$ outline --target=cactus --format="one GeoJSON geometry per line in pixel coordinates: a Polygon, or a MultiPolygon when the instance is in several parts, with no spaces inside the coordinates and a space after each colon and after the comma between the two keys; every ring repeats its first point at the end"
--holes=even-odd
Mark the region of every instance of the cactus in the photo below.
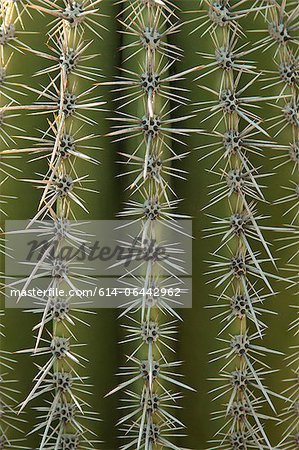
{"type": "MultiPolygon", "coordinates": [[[[282,217],[292,226],[285,226],[286,235],[279,240],[284,243],[279,250],[291,249],[287,262],[290,280],[294,279],[296,289],[298,282],[297,278],[298,268],[297,260],[298,252],[298,217],[299,213],[298,190],[298,163],[297,150],[299,137],[298,106],[298,84],[299,80],[298,39],[297,32],[298,28],[299,6],[290,2],[280,2],[271,9],[267,18],[268,36],[260,40],[266,44],[265,50],[272,49],[274,56],[273,61],[275,65],[266,79],[265,89],[274,87],[278,89],[278,100],[272,105],[274,111],[280,113],[269,120],[271,132],[281,140],[281,148],[279,154],[274,159],[278,162],[274,168],[280,170],[289,164],[287,176],[292,175],[288,185],[282,186],[286,194],[276,200],[276,204],[282,205],[283,210],[282,217]]],[[[282,435],[277,446],[282,449],[298,449],[298,439],[299,427],[297,407],[298,399],[298,388],[297,381],[298,369],[296,345],[291,345],[289,354],[286,359],[286,365],[291,371],[291,375],[287,379],[288,387],[282,392],[286,399],[286,406],[281,416],[283,426],[282,435]]],[[[289,329],[296,336],[298,332],[298,321],[296,317],[290,324],[289,329]]],[[[281,225],[286,225],[284,220],[281,225]]]]}
{"type": "MultiPolygon", "coordinates": [[[[18,87],[17,79],[18,74],[13,73],[13,53],[17,50],[19,45],[23,45],[20,36],[24,32],[22,20],[23,9],[23,5],[18,6],[15,2],[5,0],[1,2],[0,46],[1,53],[0,58],[0,85],[1,109],[0,114],[1,128],[0,135],[1,145],[8,148],[15,143],[12,133],[22,130],[10,120],[19,115],[7,113],[5,108],[9,104],[19,104],[18,99],[25,94],[18,87]]],[[[12,349],[5,339],[5,312],[1,310],[0,315],[0,409],[0,447],[4,449],[9,448],[27,448],[24,444],[23,440],[24,436],[22,430],[25,421],[22,416],[18,416],[18,402],[17,398],[19,393],[16,387],[17,381],[12,375],[12,372],[15,368],[15,360],[12,355],[12,349]]],[[[6,209],[6,203],[14,200],[14,196],[5,193],[4,190],[5,185],[9,179],[15,180],[19,170],[13,163],[10,156],[1,155],[0,160],[0,186],[1,190],[0,201],[1,205],[0,210],[0,231],[4,232],[4,220],[7,216],[6,209]]],[[[6,248],[5,241],[1,236],[0,250],[2,263],[4,254],[10,256],[10,250],[6,248]]],[[[1,309],[4,309],[2,299],[1,300],[1,309]]]]}
{"type": "Polygon", "coordinates": [[[258,212],[258,203],[266,201],[258,178],[263,176],[255,165],[251,155],[275,146],[264,127],[262,118],[251,109],[264,101],[276,100],[278,96],[247,95],[247,90],[256,85],[261,75],[252,61],[246,59],[249,54],[263,46],[263,41],[254,48],[245,47],[241,40],[246,31],[242,27],[242,19],[249,21],[251,12],[264,13],[264,6],[246,7],[225,2],[208,2],[208,10],[201,13],[199,26],[195,30],[205,27],[202,36],[209,30],[215,47],[215,54],[200,54],[204,58],[211,61],[199,78],[203,79],[215,71],[221,71],[218,90],[204,85],[199,86],[215,96],[216,100],[199,102],[199,113],[204,117],[202,122],[215,117],[215,126],[206,133],[215,139],[210,144],[199,147],[201,154],[208,146],[208,152],[200,157],[201,161],[212,154],[217,156],[210,173],[220,177],[220,181],[210,186],[211,199],[205,208],[211,207],[226,199],[228,207],[227,217],[209,214],[214,226],[206,231],[206,237],[221,237],[220,244],[212,254],[213,259],[209,261],[212,278],[208,283],[215,283],[220,292],[212,297],[217,301],[210,307],[217,312],[214,318],[222,321],[218,339],[223,347],[212,352],[212,361],[221,361],[220,377],[214,378],[218,385],[212,392],[216,399],[224,399],[225,409],[214,413],[214,418],[226,420],[210,444],[210,448],[272,448],[270,438],[266,433],[263,421],[268,420],[278,420],[271,396],[278,396],[264,384],[264,379],[272,370],[262,358],[280,352],[265,347],[262,341],[267,325],[261,315],[268,312],[263,306],[264,301],[275,293],[271,282],[283,278],[263,267],[265,263],[271,262],[276,271],[276,263],[263,232],[281,230],[263,224],[263,220],[269,218],[258,212]],[[265,403],[272,409],[272,414],[264,411],[265,403]],[[255,242],[260,243],[260,249],[256,247],[255,242]],[[229,337],[221,337],[225,332],[229,337]]]}
{"type": "MultiPolygon", "coordinates": [[[[26,49],[47,61],[47,66],[37,71],[36,75],[49,74],[48,84],[40,89],[24,85],[27,91],[38,94],[38,100],[28,105],[7,105],[7,111],[24,110],[48,115],[48,128],[38,137],[25,137],[33,143],[27,148],[9,150],[5,153],[40,155],[49,163],[46,174],[37,180],[32,179],[24,180],[38,185],[42,192],[36,214],[30,221],[24,233],[32,232],[48,238],[48,245],[37,249],[42,255],[33,263],[28,264],[33,267],[27,279],[10,282],[10,287],[22,285],[22,289],[26,289],[43,278],[47,277],[47,297],[38,300],[39,309],[32,311],[42,316],[33,330],[37,337],[34,347],[17,353],[28,353],[37,358],[46,355],[47,361],[43,364],[37,363],[38,372],[34,379],[34,386],[21,405],[21,411],[33,400],[39,399],[45,404],[35,407],[38,414],[38,422],[31,430],[31,434],[41,435],[39,449],[78,448],[95,445],[100,441],[92,431],[90,423],[99,420],[84,398],[89,388],[86,377],[80,376],[78,370],[87,360],[76,348],[83,346],[77,342],[75,330],[79,323],[87,323],[80,316],[90,312],[80,308],[80,302],[74,300],[68,293],[70,289],[75,290],[79,282],[92,283],[84,273],[85,268],[62,256],[63,247],[69,242],[75,250],[78,244],[86,241],[84,230],[80,232],[80,223],[76,221],[75,204],[88,214],[82,194],[87,191],[93,191],[86,186],[88,175],[78,176],[76,166],[81,159],[97,164],[97,160],[89,155],[89,142],[96,134],[87,134],[85,128],[98,124],[88,116],[88,110],[100,110],[104,103],[93,96],[97,86],[93,86],[79,93],[78,80],[86,79],[90,84],[98,79],[98,68],[93,68],[88,61],[95,57],[86,53],[92,43],[84,39],[84,27],[93,28],[94,20],[100,15],[96,3],[88,2],[80,4],[67,3],[58,10],[52,6],[49,10],[46,3],[41,5],[29,5],[34,9],[55,18],[47,34],[48,53],[33,49],[26,49]]],[[[99,37],[97,25],[93,32],[99,37]]]]}
{"type": "MultiPolygon", "coordinates": [[[[24,301],[22,292],[46,284],[49,294],[41,298],[32,294],[29,315],[15,310],[1,313],[1,333],[0,448],[37,448],[41,450],[112,449],[179,450],[184,448],[237,450],[298,448],[298,404],[296,340],[283,366],[288,388],[282,389],[274,366],[283,360],[286,311],[281,301],[273,301],[281,290],[284,303],[294,303],[291,296],[298,285],[298,2],[291,0],[187,0],[117,0],[49,1],[1,0],[1,68],[0,198],[1,222],[0,250],[3,266],[13,255],[27,272],[21,277],[7,271],[2,290],[17,289],[20,309],[24,301]],[[68,294],[82,286],[94,289],[101,287],[102,279],[92,273],[87,263],[62,255],[65,245],[74,250],[84,244],[86,252],[93,238],[86,228],[86,220],[117,218],[115,238],[126,257],[109,265],[122,273],[115,286],[112,272],[106,272],[120,309],[95,313],[83,299],[68,294]],[[5,241],[13,241],[15,236],[35,237],[46,243],[33,251],[31,261],[21,260],[5,241]],[[184,244],[192,239],[194,233],[193,309],[180,310],[191,293],[184,244]],[[6,218],[29,218],[26,228],[4,231],[6,218]],[[32,324],[34,337],[28,346],[31,336],[24,329],[32,324]],[[119,383],[112,381],[115,366],[120,366],[117,376],[119,383]],[[11,378],[21,378],[17,393],[11,378]],[[287,401],[281,415],[277,412],[282,401],[287,401]],[[15,358],[9,352],[19,343],[15,358]],[[19,372],[15,377],[9,373],[15,366],[19,372]],[[286,258],[288,272],[281,271],[286,258]],[[64,295],[53,295],[57,287],[64,295]],[[209,293],[209,307],[203,308],[209,293]],[[14,366],[13,359],[25,362],[14,366]]],[[[293,316],[289,329],[297,338],[298,319],[293,316]]]]}
{"type": "Polygon", "coordinates": [[[192,389],[178,379],[177,369],[182,363],[178,361],[170,362],[177,331],[177,322],[180,318],[169,292],[176,287],[183,289],[183,283],[180,279],[180,274],[184,274],[183,266],[176,256],[181,250],[168,241],[168,229],[178,235],[186,233],[178,221],[189,217],[176,211],[180,202],[171,185],[171,177],[185,178],[184,170],[172,168],[172,163],[186,157],[188,153],[175,154],[172,149],[173,140],[183,145],[182,137],[198,130],[181,127],[180,123],[192,117],[192,113],[178,118],[171,118],[170,114],[189,101],[176,82],[200,67],[195,67],[170,75],[170,69],[181,56],[182,51],[166,39],[179,31],[180,25],[177,16],[177,11],[171,3],[155,1],[140,2],[124,2],[121,22],[126,39],[121,49],[124,57],[121,77],[112,83],[108,82],[120,95],[118,113],[113,119],[119,125],[108,134],[118,142],[128,146],[131,152],[119,152],[124,159],[125,175],[130,175],[129,189],[133,198],[128,200],[119,216],[140,223],[140,230],[137,234],[137,245],[139,250],[150,256],[138,263],[142,269],[139,276],[134,269],[127,270],[126,277],[119,280],[138,296],[127,302],[121,315],[127,319],[127,323],[123,326],[127,333],[122,343],[137,342],[128,357],[128,366],[122,367],[121,375],[127,378],[108,394],[125,389],[122,409],[125,413],[118,422],[123,438],[129,439],[120,448],[152,449],[165,448],[179,449],[174,439],[182,435],[183,425],[175,413],[180,395],[179,388],[192,389]],[[138,117],[124,110],[139,101],[137,108],[142,111],[138,117]],[[137,57],[141,70],[137,71],[126,67],[125,62],[133,66],[137,57]],[[157,252],[162,245],[168,257],[164,260],[160,260],[157,252]],[[142,383],[136,384],[139,379],[142,383]]]}

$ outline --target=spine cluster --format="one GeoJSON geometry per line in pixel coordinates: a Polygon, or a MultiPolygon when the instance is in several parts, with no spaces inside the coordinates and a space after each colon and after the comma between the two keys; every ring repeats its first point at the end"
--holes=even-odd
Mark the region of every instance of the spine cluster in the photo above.
{"type": "MultiPolygon", "coordinates": [[[[213,137],[213,141],[198,148],[203,154],[201,160],[209,156],[215,161],[210,172],[220,178],[210,188],[211,199],[206,208],[214,207],[225,200],[228,213],[226,217],[209,214],[214,226],[207,231],[207,237],[221,237],[220,245],[212,254],[210,274],[220,293],[213,295],[215,303],[210,307],[217,312],[214,318],[220,320],[222,326],[218,338],[223,347],[212,352],[212,360],[221,362],[219,378],[214,379],[218,385],[212,391],[216,399],[221,399],[225,404],[224,410],[214,413],[215,419],[225,420],[215,438],[210,444],[211,450],[216,449],[272,448],[264,427],[264,421],[272,417],[263,411],[266,403],[275,412],[270,396],[271,392],[264,383],[264,377],[272,371],[263,358],[276,351],[264,347],[262,340],[267,326],[263,317],[268,311],[263,306],[264,301],[274,294],[271,281],[280,277],[264,268],[276,265],[263,234],[264,230],[275,230],[270,226],[265,226],[262,221],[267,218],[258,212],[258,204],[265,201],[259,180],[262,176],[256,166],[256,159],[265,149],[276,146],[270,141],[255,107],[263,101],[278,97],[263,97],[249,92],[257,86],[260,75],[253,62],[247,59],[253,49],[244,45],[245,32],[241,27],[241,19],[253,12],[258,13],[268,9],[263,6],[245,8],[245,2],[228,2],[224,0],[219,2],[206,2],[209,10],[201,12],[196,32],[204,27],[203,36],[209,30],[215,49],[214,54],[201,53],[202,58],[209,60],[205,70],[199,78],[203,78],[213,72],[219,74],[219,90],[204,86],[200,87],[216,97],[216,101],[208,100],[200,103],[199,113],[203,116],[203,122],[213,118],[215,125],[207,134],[213,137]]],[[[260,43],[256,48],[265,44],[260,43]]]]}
{"type": "Polygon", "coordinates": [[[30,433],[35,435],[40,450],[71,450],[94,447],[98,441],[97,436],[92,430],[93,422],[98,420],[96,412],[92,411],[86,399],[90,393],[87,378],[78,374],[87,360],[82,356],[76,334],[77,327],[81,324],[89,325],[84,316],[89,312],[84,309],[84,302],[70,293],[93,283],[87,267],[62,250],[66,247],[75,250],[88,239],[86,233],[77,219],[78,209],[88,213],[83,196],[86,191],[93,191],[85,185],[90,182],[87,175],[78,175],[84,161],[97,164],[97,160],[90,155],[90,151],[96,151],[97,147],[89,145],[96,135],[91,128],[99,125],[90,116],[90,111],[99,111],[104,102],[100,101],[95,91],[100,69],[92,67],[90,61],[99,55],[87,53],[93,42],[85,37],[85,29],[93,31],[97,38],[100,25],[99,0],[92,2],[88,0],[80,2],[65,1],[53,4],[47,1],[29,5],[30,8],[53,18],[47,37],[48,52],[26,48],[30,52],[46,61],[46,65],[35,74],[42,77],[42,88],[27,87],[31,93],[38,94],[38,100],[29,105],[9,105],[6,109],[10,111],[25,110],[34,115],[39,114],[46,117],[47,128],[39,135],[25,138],[30,144],[23,148],[7,150],[6,155],[27,153],[45,162],[46,174],[37,180],[23,180],[35,183],[42,193],[37,211],[25,230],[15,232],[35,235],[41,243],[36,250],[36,261],[29,263],[29,275],[25,279],[12,281],[10,287],[20,286],[23,291],[33,286],[49,293],[42,298],[32,298],[33,303],[38,306],[32,311],[40,317],[34,329],[35,345],[18,353],[28,353],[36,359],[37,373],[33,381],[32,390],[20,406],[22,411],[31,400],[43,402],[36,409],[39,420],[30,433]]]}
{"type": "Polygon", "coordinates": [[[173,232],[177,237],[185,233],[178,220],[187,217],[175,212],[179,203],[171,184],[173,177],[184,178],[184,171],[174,166],[175,162],[186,156],[188,152],[176,154],[173,147],[174,140],[184,148],[182,137],[195,130],[181,128],[179,124],[189,117],[174,117],[173,113],[183,104],[187,103],[183,90],[176,84],[197,67],[175,74],[175,63],[181,56],[182,51],[171,42],[171,36],[180,30],[175,8],[170,2],[157,0],[140,1],[124,1],[121,23],[123,28],[124,44],[122,48],[123,60],[122,74],[111,84],[119,97],[118,115],[112,119],[119,123],[110,134],[121,147],[120,155],[126,168],[123,174],[130,177],[129,187],[131,195],[120,217],[126,220],[126,225],[131,226],[126,219],[133,219],[132,225],[138,223],[138,230],[133,243],[127,242],[128,252],[132,244],[137,252],[135,256],[130,252],[132,260],[136,256],[136,266],[128,268],[120,281],[127,289],[131,289],[131,298],[123,307],[121,317],[127,320],[123,326],[127,334],[122,342],[135,344],[120,374],[127,379],[109,393],[122,390],[124,396],[121,410],[123,414],[118,423],[122,432],[121,437],[127,440],[120,448],[125,449],[141,449],[152,450],[160,448],[179,449],[173,439],[182,436],[184,427],[177,416],[181,394],[176,390],[189,387],[180,381],[179,367],[182,362],[173,360],[171,356],[175,351],[177,320],[181,319],[176,310],[180,300],[173,298],[174,289],[184,291],[185,287],[181,277],[184,273],[181,250],[169,237],[173,232]],[[167,257],[161,259],[158,254],[162,247],[167,257]],[[123,111],[131,106],[134,113],[130,114],[123,111]],[[126,69],[126,63],[130,63],[130,69],[126,69]],[[135,116],[136,109],[142,112],[135,116]]]}

